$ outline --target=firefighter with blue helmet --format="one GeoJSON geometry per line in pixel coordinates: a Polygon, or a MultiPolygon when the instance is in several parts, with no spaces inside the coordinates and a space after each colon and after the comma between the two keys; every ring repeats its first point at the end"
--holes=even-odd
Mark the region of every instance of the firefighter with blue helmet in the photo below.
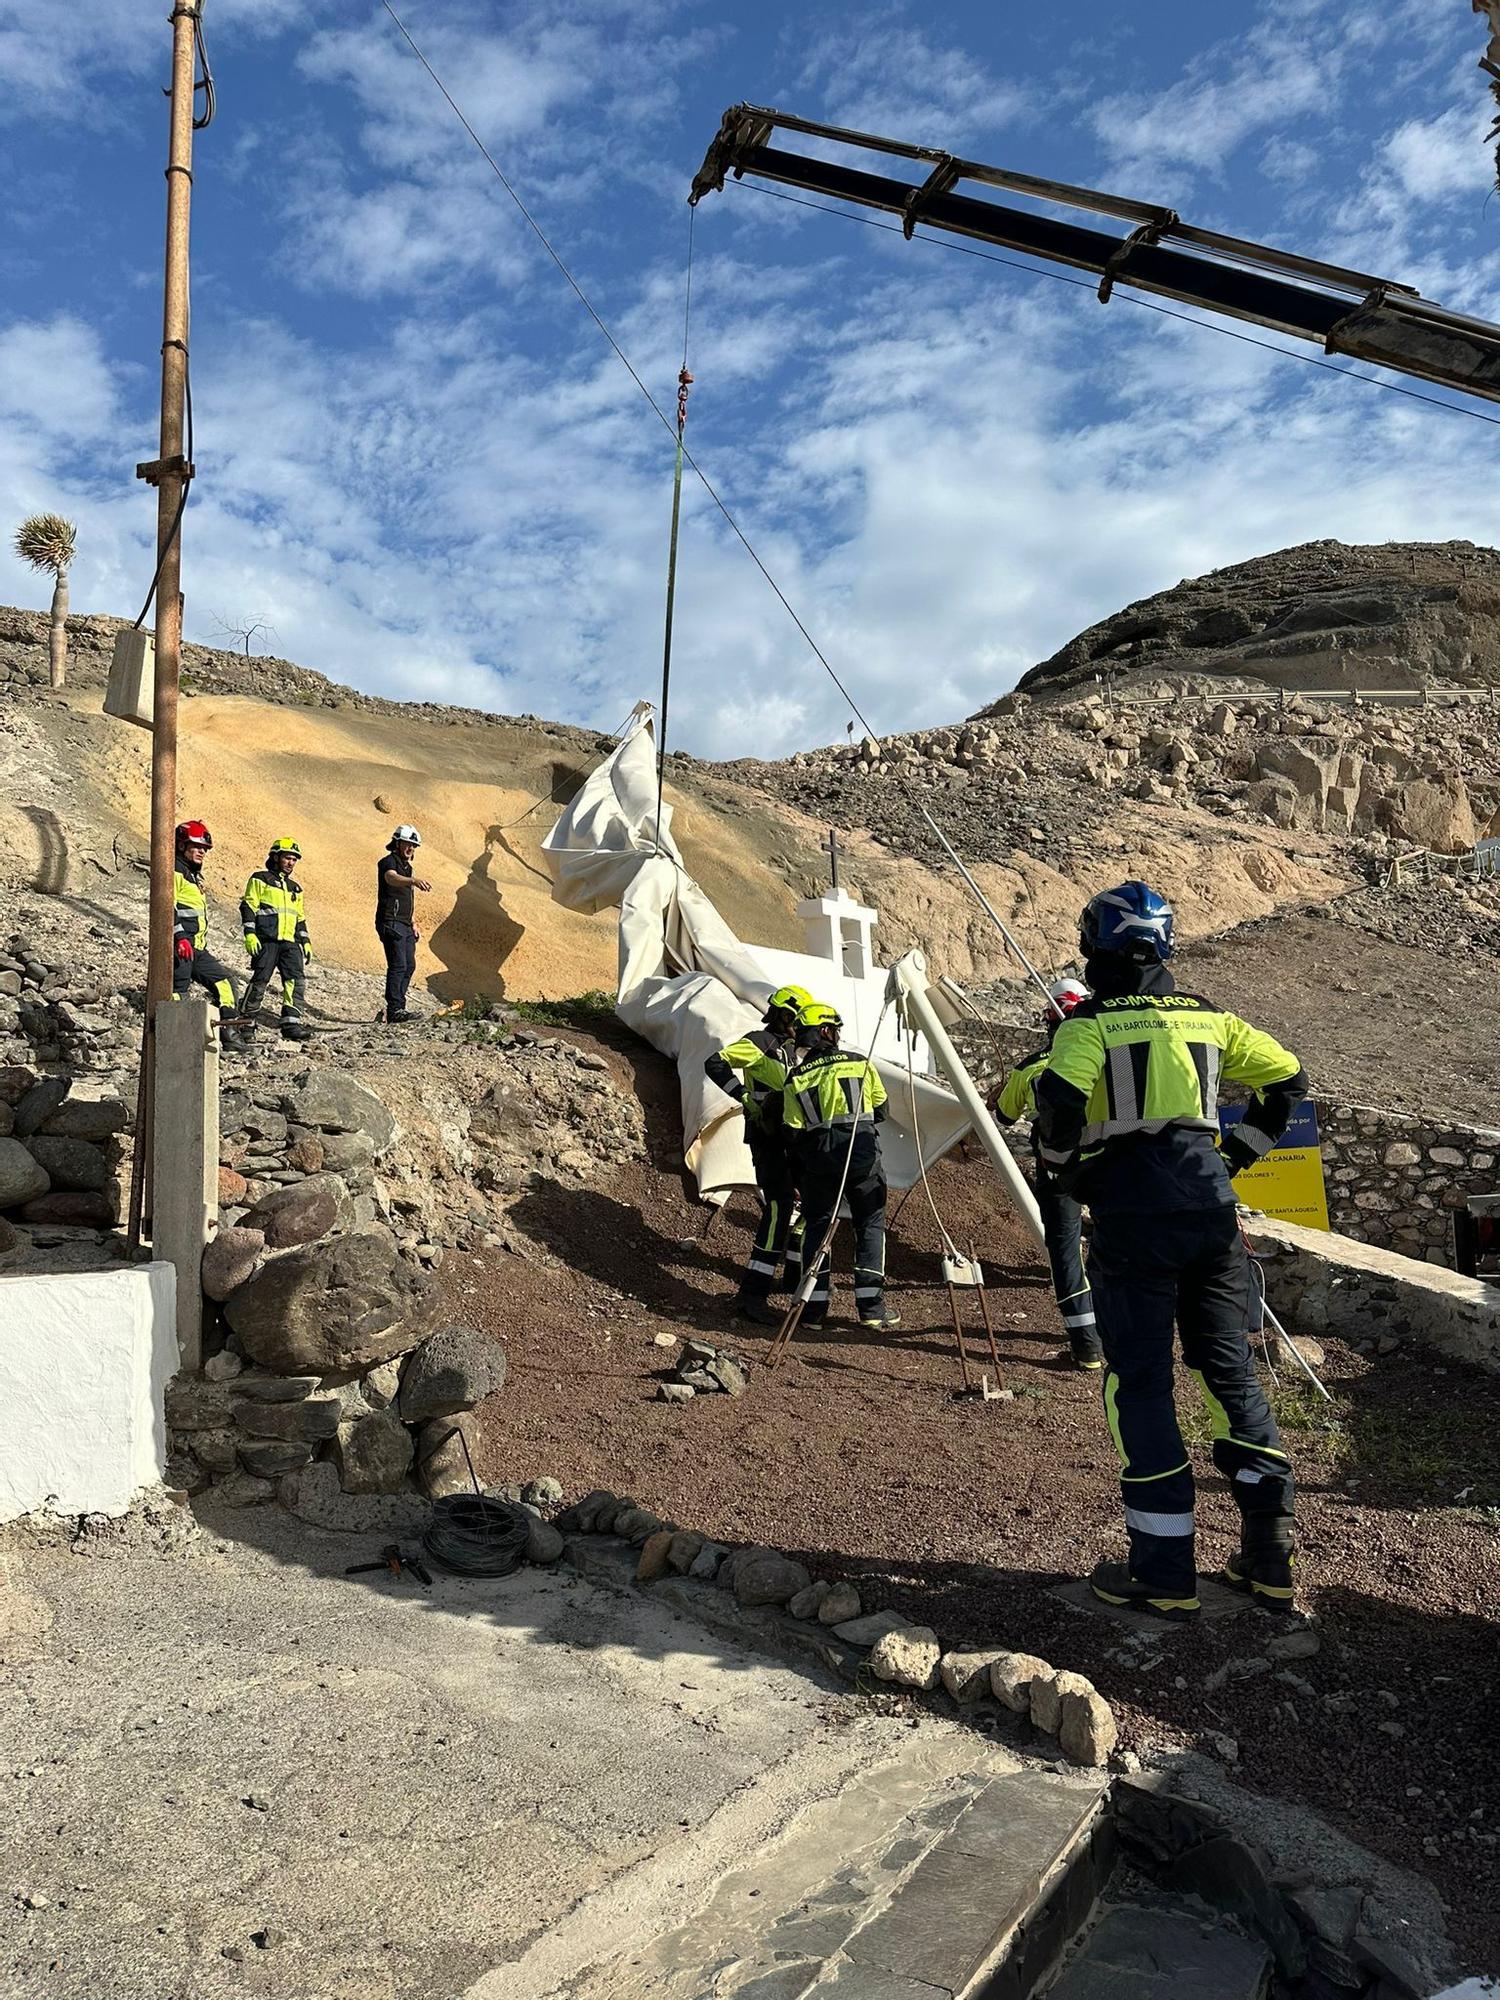
{"type": "Polygon", "coordinates": [[[1269,1036],[1204,997],[1179,992],[1167,965],[1173,949],[1173,913],[1167,901],[1141,881],[1130,881],[1093,897],[1082,914],[1080,942],[1091,996],[1059,1024],[1036,1089],[1039,1160],[1056,1187],[1088,1204],[1093,1219],[1088,1272],[1105,1359],[1104,1404],[1119,1461],[1130,1560],[1099,1564],[1089,1582],[1101,1600],[1167,1618],[1188,1619],[1198,1612],[1194,1479],[1173,1403],[1174,1324],[1210,1415],[1214,1462],[1226,1477],[1241,1518],[1241,1545],[1224,1578],[1270,1609],[1293,1609],[1293,1484],[1291,1464],[1257,1376],[1249,1345],[1257,1301],[1230,1178],[1274,1146],[1309,1084],[1298,1058],[1269,1036]],[[1254,1093],[1241,1122],[1220,1144],[1217,1112],[1220,1083],[1233,1081],[1254,1093]]]}

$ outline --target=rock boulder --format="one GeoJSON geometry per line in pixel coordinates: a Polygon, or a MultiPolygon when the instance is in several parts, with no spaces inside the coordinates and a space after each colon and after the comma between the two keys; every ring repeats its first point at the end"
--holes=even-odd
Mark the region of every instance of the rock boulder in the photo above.
{"type": "Polygon", "coordinates": [[[20,1142],[12,1138],[0,1138],[0,1209],[18,1207],[46,1194],[51,1184],[47,1171],[20,1142]]]}
{"type": "Polygon", "coordinates": [[[382,1226],[373,1224],[348,1234],[277,1254],[227,1298],[224,1313],[248,1358],[279,1374],[353,1375],[416,1346],[430,1330],[432,1310],[427,1298],[427,1280],[398,1258],[394,1235],[382,1226]]]}
{"type": "Polygon", "coordinates": [[[350,1219],[351,1211],[346,1184],[335,1175],[322,1175],[278,1188],[255,1204],[243,1219],[246,1226],[263,1232],[268,1249],[282,1250],[314,1242],[350,1219]]]}
{"type": "Polygon", "coordinates": [[[39,1133],[27,1142],[34,1158],[46,1171],[53,1186],[60,1189],[97,1192],[103,1190],[111,1177],[109,1161],[99,1147],[81,1139],[49,1136],[39,1133]]]}
{"type": "Polygon", "coordinates": [[[473,1408],[487,1396],[503,1388],[507,1366],[505,1350],[494,1339],[456,1323],[434,1333],[410,1357],[402,1374],[398,1406],[403,1420],[418,1424],[473,1408]]]}
{"type": "Polygon", "coordinates": [[[351,1077],[334,1069],[310,1069],[297,1078],[281,1098],[281,1109],[289,1121],[331,1133],[366,1134],[378,1156],[392,1143],[396,1129],[395,1119],[381,1100],[372,1092],[351,1077]]]}
{"type": "Polygon", "coordinates": [[[201,1269],[201,1287],[209,1299],[221,1302],[249,1280],[257,1267],[265,1247],[265,1239],[260,1230],[246,1227],[233,1227],[219,1231],[204,1248],[201,1269]]]}
{"type": "Polygon", "coordinates": [[[343,1493],[357,1495],[400,1493],[413,1461],[412,1439],[406,1429],[389,1411],[379,1411],[340,1425],[334,1439],[333,1456],[343,1493]]]}

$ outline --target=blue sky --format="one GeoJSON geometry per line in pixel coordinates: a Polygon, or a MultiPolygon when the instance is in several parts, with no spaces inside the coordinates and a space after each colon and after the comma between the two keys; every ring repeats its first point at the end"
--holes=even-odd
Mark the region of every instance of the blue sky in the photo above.
{"type": "MultiPolygon", "coordinates": [[[[612,726],[659,677],[671,445],[376,3],[336,0],[314,32],[294,0],[209,0],[204,13],[220,106],[195,158],[193,360],[199,471],[184,540],[188,636],[212,642],[221,623],[266,618],[279,652],[373,691],[612,726]]],[[[1090,620],[1183,576],[1310,537],[1500,540],[1494,430],[1085,292],[804,211],[742,186],[704,202],[696,229],[690,442],[805,620],[881,730],[952,720],[996,695],[1090,620]]],[[[1445,304],[1500,318],[1482,27],[1465,0],[1267,0],[1235,10],[1184,0],[1100,6],[773,4],[722,14],[656,0],[404,0],[399,11],[665,405],[680,361],[687,185],[725,106],[742,98],[1176,206],[1185,218],[1415,283],[1445,304]]],[[[12,199],[0,246],[0,521],[52,507],[79,521],[74,608],[134,615],[149,579],[155,508],[132,468],[155,451],[167,35],[164,6],[105,0],[54,10],[0,0],[0,161],[12,199]]],[[[674,742],[707,755],[776,754],[842,735],[848,712],[749,560],[696,490],[686,497],[673,699],[674,742]]],[[[46,590],[11,557],[5,533],[0,599],[41,605],[46,590]]]]}

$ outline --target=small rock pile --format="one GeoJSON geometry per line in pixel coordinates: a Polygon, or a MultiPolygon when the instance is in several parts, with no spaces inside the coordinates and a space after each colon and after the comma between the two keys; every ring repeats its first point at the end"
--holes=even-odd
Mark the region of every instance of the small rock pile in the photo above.
{"type": "Polygon", "coordinates": [[[98,1246],[120,1218],[121,1137],[131,1123],[131,1111],[119,1097],[74,1092],[67,1076],[42,1076],[26,1064],[0,1065],[0,1260],[12,1262],[33,1247],[98,1246]]]}
{"type": "Polygon", "coordinates": [[[958,847],[971,858],[1003,860],[1019,849],[1054,863],[1087,857],[1117,798],[1194,806],[1217,816],[1344,836],[1373,875],[1391,850],[1418,847],[1445,853],[1465,852],[1500,799],[1500,732],[1475,726],[1475,710],[1331,706],[1260,689],[1257,699],[1230,704],[1222,683],[1185,681],[1169,705],[1140,705],[1096,690],[1042,706],[1021,693],[962,725],[799,754],[782,765],[744,765],[747,777],[805,809],[852,828],[868,827],[881,842],[935,859],[938,851],[914,801],[920,797],[935,810],[958,847]]]}
{"type": "Polygon", "coordinates": [[[327,1513],[340,1496],[393,1496],[406,1503],[391,1509],[387,1526],[406,1525],[422,1493],[429,1500],[472,1489],[468,1412],[504,1385],[507,1358],[500,1344],[462,1325],[449,1324],[418,1338],[422,1320],[414,1315],[375,1342],[382,1347],[412,1339],[414,1344],[362,1368],[294,1373],[268,1368],[228,1347],[207,1362],[203,1379],[179,1376],[167,1390],[167,1419],[173,1448],[167,1483],[194,1494],[211,1487],[217,1503],[237,1507],[268,1501],[278,1493],[290,1510],[306,1516],[311,1506],[327,1513]]]}
{"type": "Polygon", "coordinates": [[[828,1634],[830,1664],[844,1664],[847,1648],[866,1654],[861,1667],[891,1686],[926,1693],[941,1687],[964,1709],[988,1700],[1012,1715],[1028,1717],[1035,1730],[1057,1739],[1067,1760],[1084,1767],[1103,1766],[1116,1746],[1118,1728],[1108,1703],[1082,1675],[1054,1668],[1036,1655],[1002,1648],[944,1650],[936,1632],[885,1610],[865,1611],[857,1588],[848,1582],[814,1578],[805,1565],[763,1545],[732,1548],[664,1521],[629,1498],[598,1488],[560,1514],[555,1525],[562,1534],[612,1536],[639,1550],[636,1580],[648,1584],[674,1574],[728,1591],[747,1610],[766,1610],[828,1634]]]}
{"type": "Polygon", "coordinates": [[[167,1391],[173,1483],[193,1493],[216,1484],[216,1498],[234,1506],[268,1500],[282,1481],[327,1464],[340,1492],[351,1495],[403,1494],[417,1481],[430,1498],[470,1485],[463,1416],[505,1381],[505,1354],[498,1344],[467,1328],[441,1324],[431,1271],[439,1249],[405,1231],[376,1167],[398,1138],[395,1118],[374,1092],[339,1070],[311,1066],[275,1082],[263,1077],[225,1093],[221,1227],[203,1252],[203,1293],[218,1307],[225,1338],[206,1362],[203,1381],[180,1377],[167,1391]]]}
{"type": "Polygon", "coordinates": [[[745,1394],[750,1365],[742,1358],[733,1356],[700,1339],[685,1339],[669,1379],[658,1384],[657,1399],[662,1402],[682,1404],[704,1394],[725,1394],[733,1398],[745,1394]]]}

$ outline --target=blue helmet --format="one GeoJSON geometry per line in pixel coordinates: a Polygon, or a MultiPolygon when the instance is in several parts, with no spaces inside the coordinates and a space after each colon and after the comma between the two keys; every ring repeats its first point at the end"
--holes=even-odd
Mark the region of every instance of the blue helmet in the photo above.
{"type": "Polygon", "coordinates": [[[1163,961],[1171,956],[1173,945],[1173,915],[1170,903],[1143,883],[1132,880],[1092,897],[1081,915],[1080,946],[1086,957],[1098,952],[1114,952],[1140,962],[1163,961]]]}

